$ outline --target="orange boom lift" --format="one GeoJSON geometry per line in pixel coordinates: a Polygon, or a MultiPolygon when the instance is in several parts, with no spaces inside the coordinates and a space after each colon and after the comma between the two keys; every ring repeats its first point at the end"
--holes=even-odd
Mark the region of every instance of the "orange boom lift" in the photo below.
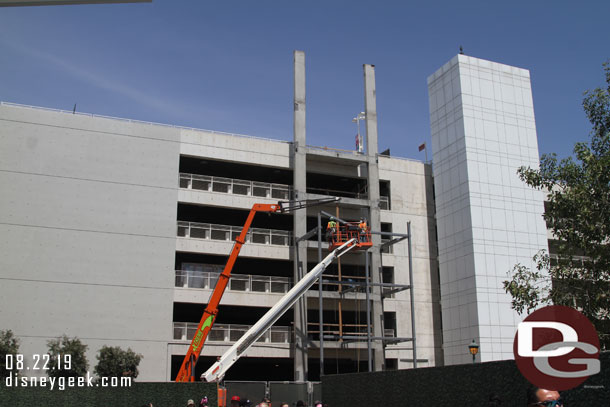
{"type": "Polygon", "coordinates": [[[276,204],[254,204],[250,211],[246,221],[239,236],[236,239],[228,260],[223,271],[220,275],[206,307],[200,322],[176,378],[176,382],[191,382],[195,381],[195,367],[204,344],[213,325],[218,312],[218,307],[228,283],[235,262],[238,256],[254,217],[257,212],[278,213],[284,213],[311,206],[337,202],[340,198],[332,198],[298,201],[281,201],[276,204]]]}

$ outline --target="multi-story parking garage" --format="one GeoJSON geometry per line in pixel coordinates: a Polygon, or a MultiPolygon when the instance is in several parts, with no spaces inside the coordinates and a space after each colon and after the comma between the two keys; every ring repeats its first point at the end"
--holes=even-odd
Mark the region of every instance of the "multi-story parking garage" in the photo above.
{"type": "Polygon", "coordinates": [[[348,254],[327,269],[322,286],[322,313],[317,285],[274,325],[227,374],[227,380],[317,380],[322,369],[327,374],[360,371],[373,370],[413,367],[415,354],[418,367],[467,362],[470,355],[459,353],[474,338],[481,344],[481,360],[506,359],[508,339],[518,321],[500,284],[511,264],[525,260],[547,243],[544,227],[532,229],[516,214],[541,215],[542,197],[528,193],[516,183],[513,166],[538,164],[529,80],[524,71],[463,56],[456,57],[430,79],[434,172],[431,164],[380,154],[377,148],[374,66],[364,65],[365,86],[366,149],[362,152],[308,146],[305,134],[304,54],[295,52],[295,138],[289,142],[2,103],[0,107],[1,265],[0,327],[16,332],[24,354],[45,353],[47,340],[63,335],[76,336],[89,346],[88,360],[94,365],[96,352],[102,345],[129,347],[143,355],[139,380],[168,381],[176,375],[220,271],[252,205],[291,199],[301,200],[337,196],[342,200],[337,204],[306,208],[287,214],[258,214],[235,266],[217,318],[201,356],[197,372],[203,371],[287,292],[297,278],[317,263],[319,243],[315,234],[295,246],[295,242],[317,226],[320,211],[353,221],[366,216],[374,232],[372,250],[348,254]],[[388,246],[389,232],[406,235],[410,223],[411,238],[388,246]],[[352,289],[367,281],[371,284],[369,301],[363,289],[352,289]],[[379,283],[410,287],[406,290],[394,290],[379,283]],[[368,336],[386,340],[366,341],[368,336]],[[324,365],[320,366],[322,344],[324,365]]]}

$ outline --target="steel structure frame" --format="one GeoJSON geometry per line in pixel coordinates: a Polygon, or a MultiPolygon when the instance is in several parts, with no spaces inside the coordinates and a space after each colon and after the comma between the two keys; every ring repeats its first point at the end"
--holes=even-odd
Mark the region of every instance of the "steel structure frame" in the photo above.
{"type": "MultiPolygon", "coordinates": [[[[320,378],[324,373],[324,338],[338,339],[347,342],[358,342],[367,341],[368,368],[369,373],[373,370],[372,341],[381,341],[387,343],[412,342],[413,356],[413,367],[417,369],[417,355],[413,284],[412,247],[412,238],[411,225],[410,220],[407,224],[407,234],[388,232],[373,231],[369,233],[392,237],[391,239],[378,246],[363,251],[365,255],[365,282],[345,282],[339,281],[339,286],[350,285],[347,289],[341,291],[341,296],[350,292],[364,290],[366,297],[367,333],[366,338],[351,335],[323,335],[323,292],[322,287],[324,283],[330,283],[329,279],[324,281],[321,275],[318,286],[319,308],[319,320],[320,344],[319,348],[320,370],[320,378]],[[391,288],[388,292],[381,292],[381,300],[392,294],[406,290],[410,290],[412,337],[401,337],[371,336],[371,287],[391,288]],[[370,283],[370,263],[369,258],[371,250],[379,250],[381,254],[383,249],[405,240],[408,240],[409,285],[390,283],[370,283]]],[[[318,240],[317,250],[319,263],[322,259],[322,216],[335,218],[338,223],[346,224],[347,222],[325,211],[319,211],[317,217],[317,226],[309,231],[304,235],[295,239],[295,260],[299,265],[298,248],[298,243],[317,234],[318,240]]],[[[381,274],[381,265],[379,271],[381,274]]]]}

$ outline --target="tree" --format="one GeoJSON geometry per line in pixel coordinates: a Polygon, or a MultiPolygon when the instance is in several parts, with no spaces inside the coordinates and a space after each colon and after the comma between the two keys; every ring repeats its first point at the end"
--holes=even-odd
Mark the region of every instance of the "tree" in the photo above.
{"type": "Polygon", "coordinates": [[[139,375],[138,366],[143,356],[141,354],[137,354],[129,348],[127,351],[123,350],[119,347],[115,347],[103,346],[99,351],[97,358],[98,362],[94,370],[98,377],[128,377],[135,378],[139,375]]]}
{"type": "Polygon", "coordinates": [[[575,159],[569,157],[558,161],[555,154],[541,156],[540,170],[522,167],[518,170],[519,177],[529,186],[547,191],[547,200],[544,219],[557,240],[552,241],[552,251],[557,255],[552,257],[544,250],[533,257],[537,269],[531,270],[520,264],[514,266],[511,280],[503,282],[505,290],[513,296],[512,307],[519,313],[528,312],[540,305],[553,304],[570,306],[579,310],[590,319],[597,329],[602,347],[610,350],[610,61],[603,64],[607,87],[585,92],[583,107],[592,127],[590,141],[576,143],[574,149],[575,159]]]}
{"type": "Polygon", "coordinates": [[[88,371],[89,365],[85,355],[88,346],[82,343],[79,339],[75,337],[71,339],[64,335],[61,337],[47,342],[48,352],[50,357],[48,373],[49,377],[78,377],[85,376],[88,371]],[[68,357],[65,355],[71,355],[68,357]]]}
{"type": "Polygon", "coordinates": [[[0,379],[3,379],[7,377],[12,373],[14,374],[18,373],[13,362],[13,369],[9,370],[8,371],[6,367],[7,355],[12,355],[14,361],[16,360],[16,356],[19,352],[19,340],[16,338],[11,330],[0,330],[0,379]]]}

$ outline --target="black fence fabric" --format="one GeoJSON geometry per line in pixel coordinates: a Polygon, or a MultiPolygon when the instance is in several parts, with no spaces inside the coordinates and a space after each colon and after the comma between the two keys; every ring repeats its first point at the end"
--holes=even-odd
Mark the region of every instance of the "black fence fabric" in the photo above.
{"type": "MultiPolygon", "coordinates": [[[[484,363],[379,372],[322,376],[322,390],[324,402],[333,407],[407,406],[412,407],[442,406],[455,407],[490,406],[490,396],[495,395],[501,400],[500,407],[526,407],[526,390],[529,384],[520,373],[514,361],[501,361],[484,363]]],[[[562,397],[565,401],[565,407],[580,406],[610,406],[610,351],[600,355],[601,373],[591,377],[579,387],[562,393],[562,397]]]]}
{"type": "Polygon", "coordinates": [[[186,406],[189,399],[194,400],[197,407],[204,396],[208,396],[209,406],[217,406],[217,383],[176,383],[172,382],[154,383],[140,383],[134,382],[130,387],[116,388],[103,387],[67,388],[63,390],[37,387],[13,387],[7,388],[4,383],[0,384],[0,406],[21,407],[42,406],[57,407],[106,407],[110,406],[117,407],[140,407],[150,403],[155,407],[179,407],[186,406]]]}

